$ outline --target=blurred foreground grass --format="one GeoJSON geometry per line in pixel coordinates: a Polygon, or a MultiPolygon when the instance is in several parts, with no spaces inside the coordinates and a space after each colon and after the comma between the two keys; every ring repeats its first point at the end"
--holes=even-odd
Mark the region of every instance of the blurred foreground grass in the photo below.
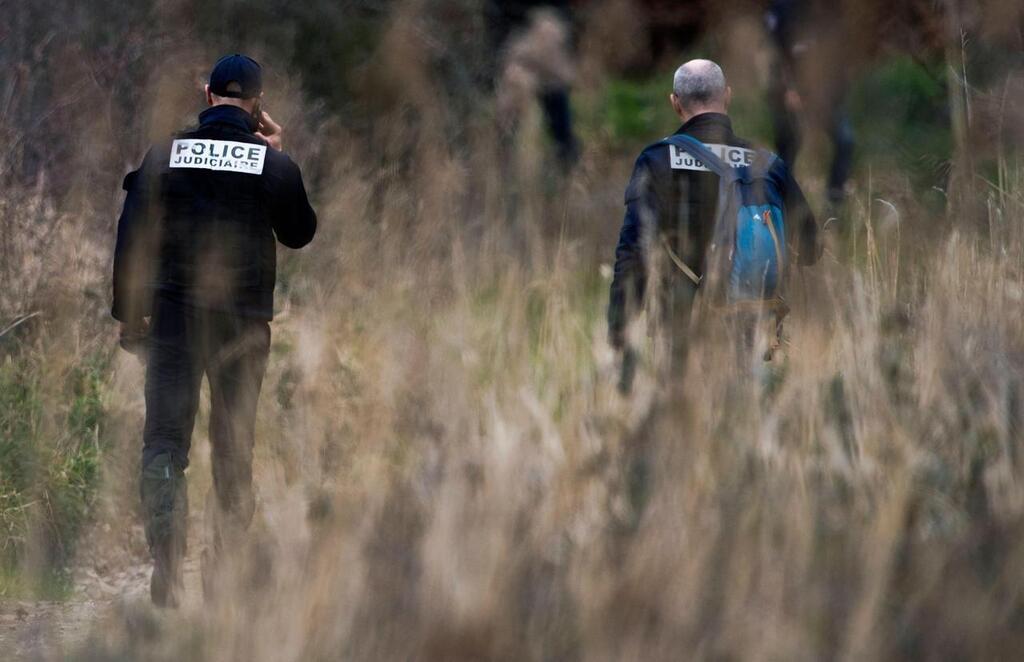
{"type": "MultiPolygon", "coordinates": [[[[657,329],[634,329],[643,364],[632,399],[616,393],[616,362],[603,334],[607,271],[621,214],[621,193],[636,149],[676,127],[665,106],[664,74],[647,82],[614,81],[582,98],[580,118],[587,149],[578,172],[564,180],[544,175],[545,142],[526,122],[520,152],[504,161],[484,128],[467,121],[468,149],[453,148],[433,105],[411,106],[379,120],[379,163],[366,164],[352,145],[371,140],[304,124],[297,99],[276,102],[323,176],[315,190],[323,228],[311,250],[284,258],[273,350],[258,420],[257,480],[263,504],[252,550],[238,550],[230,588],[219,602],[168,616],[134,604],[99,622],[81,660],[356,659],[662,660],[682,657],[763,659],[998,658],[1020,650],[1024,628],[1024,461],[1021,450],[1024,271],[1021,164],[1008,159],[1002,197],[984,198],[994,220],[985,227],[937,212],[926,191],[949,149],[938,89],[905,61],[893,60],[864,79],[851,100],[863,145],[848,225],[833,238],[824,263],[795,279],[787,361],[769,370],[739,370],[720,347],[728,332],[693,337],[688,363],[666,369],[657,329]]],[[[13,249],[8,270],[30,266],[82,300],[7,344],[0,372],[0,502],[5,596],[62,592],[61,574],[89,517],[131,537],[142,374],[134,359],[116,356],[103,302],[77,293],[106,291],[106,257],[69,273],[70,255],[109,245],[113,236],[79,237],[86,215],[60,217],[73,238],[41,258],[32,246],[13,249]]],[[[199,422],[190,477],[193,513],[201,513],[206,489],[205,431],[199,422]]],[[[736,128],[763,140],[764,114],[755,97],[738,97],[736,128]]],[[[812,149],[805,172],[823,162],[812,149]]],[[[39,225],[34,211],[20,222],[39,225]]]]}

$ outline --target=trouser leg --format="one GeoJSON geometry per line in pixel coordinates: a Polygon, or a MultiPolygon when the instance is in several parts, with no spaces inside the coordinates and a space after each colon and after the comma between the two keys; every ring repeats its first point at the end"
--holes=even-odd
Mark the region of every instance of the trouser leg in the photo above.
{"type": "Polygon", "coordinates": [[[834,151],[828,179],[828,200],[834,205],[842,202],[845,195],[845,187],[852,165],[854,146],[854,136],[851,124],[842,105],[838,105],[833,111],[830,123],[830,134],[834,151]]]}
{"type": "Polygon", "coordinates": [[[240,539],[252,520],[255,504],[252,486],[252,467],[256,411],[270,344],[270,326],[265,322],[215,314],[208,327],[207,373],[211,388],[211,408],[210,431],[213,481],[216,506],[214,516],[214,554],[219,553],[221,546],[233,544],[240,539]]]}
{"type": "Polygon", "coordinates": [[[188,499],[184,470],[188,463],[188,454],[197,406],[201,373],[191,331],[191,321],[187,310],[175,303],[157,301],[152,322],[145,386],[146,413],[140,486],[147,541],[154,560],[154,573],[151,588],[153,601],[161,605],[173,605],[177,603],[176,594],[181,584],[181,563],[186,550],[188,499]]]}
{"type": "Polygon", "coordinates": [[[669,332],[668,372],[672,385],[682,385],[681,377],[686,367],[688,352],[694,340],[691,336],[693,330],[691,323],[698,288],[690,281],[678,275],[670,282],[668,295],[665,300],[665,318],[669,332]]]}
{"type": "Polygon", "coordinates": [[[785,90],[781,87],[770,91],[769,105],[772,117],[776,148],[779,157],[789,166],[790,170],[795,172],[796,160],[801,144],[801,135],[798,116],[786,106],[784,95],[785,90]]]}
{"type": "Polygon", "coordinates": [[[579,155],[578,143],[572,128],[572,118],[569,91],[565,88],[556,88],[541,93],[540,100],[551,135],[556,145],[557,157],[561,166],[566,170],[575,165],[579,155]]]}
{"type": "Polygon", "coordinates": [[[187,486],[182,470],[174,465],[169,454],[158,456],[143,468],[140,483],[140,491],[146,518],[146,537],[154,564],[151,580],[151,600],[159,606],[177,606],[183,586],[182,566],[186,551],[188,503],[187,486]]]}

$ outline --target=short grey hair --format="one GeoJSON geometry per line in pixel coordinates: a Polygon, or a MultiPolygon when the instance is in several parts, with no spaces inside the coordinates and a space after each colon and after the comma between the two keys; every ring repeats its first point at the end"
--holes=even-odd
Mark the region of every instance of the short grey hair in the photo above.
{"type": "Polygon", "coordinates": [[[685,63],[676,70],[673,81],[673,92],[684,108],[693,108],[703,106],[723,100],[727,87],[725,76],[720,66],[711,60],[697,59],[685,63]]]}

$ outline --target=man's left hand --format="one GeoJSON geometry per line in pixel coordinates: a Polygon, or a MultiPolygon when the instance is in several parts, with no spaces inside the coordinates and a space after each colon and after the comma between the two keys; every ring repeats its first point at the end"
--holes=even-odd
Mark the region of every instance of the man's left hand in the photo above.
{"type": "Polygon", "coordinates": [[[279,151],[283,150],[281,137],[282,131],[282,127],[273,120],[266,111],[261,111],[261,118],[257,132],[255,134],[266,141],[271,147],[279,151]]]}
{"type": "Polygon", "coordinates": [[[126,351],[142,358],[145,356],[145,352],[147,348],[149,332],[149,323],[147,319],[143,318],[133,323],[122,323],[120,329],[119,345],[126,351]]]}

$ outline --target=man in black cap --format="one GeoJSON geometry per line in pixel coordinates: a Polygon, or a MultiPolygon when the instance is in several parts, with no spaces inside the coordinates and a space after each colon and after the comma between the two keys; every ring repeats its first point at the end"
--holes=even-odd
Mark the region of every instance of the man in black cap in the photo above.
{"type": "Polygon", "coordinates": [[[140,485],[148,542],[154,561],[150,595],[157,606],[176,606],[180,598],[187,518],[185,471],[203,374],[207,376],[211,393],[210,433],[215,505],[213,558],[225,547],[240,543],[253,516],[252,461],[256,407],[269,350],[276,270],[276,241],[295,249],[310,243],[318,222],[308,200],[299,168],[282,150],[281,129],[262,108],[262,72],[258,62],[238,54],[224,57],[214,67],[205,90],[209,107],[199,115],[199,125],[151,148],[139,169],[125,177],[126,198],[119,222],[113,274],[113,316],[121,322],[121,345],[130,351],[144,350],[147,363],[145,391],[146,411],[140,485]]]}

